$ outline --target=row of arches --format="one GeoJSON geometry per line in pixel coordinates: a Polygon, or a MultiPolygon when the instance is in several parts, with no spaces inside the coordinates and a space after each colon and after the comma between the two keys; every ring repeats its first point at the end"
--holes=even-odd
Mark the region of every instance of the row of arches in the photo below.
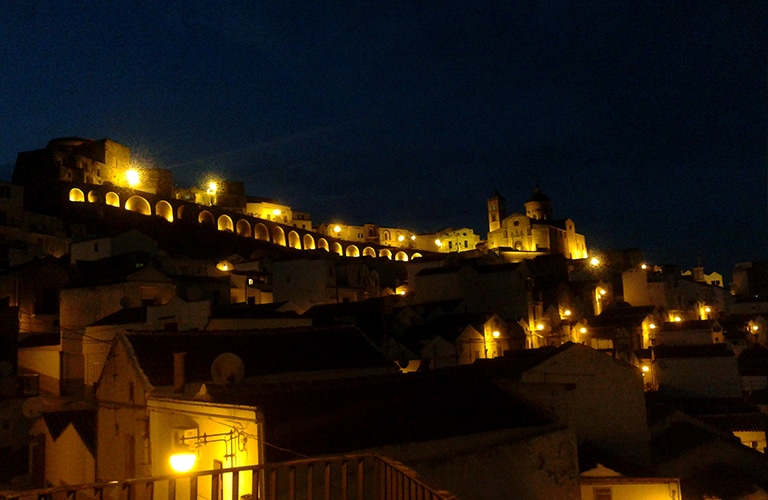
{"type": "MultiPolygon", "coordinates": [[[[347,257],[376,257],[405,262],[423,256],[417,252],[410,255],[404,250],[393,251],[387,248],[377,249],[371,246],[359,247],[352,243],[344,245],[340,242],[306,232],[302,236],[297,230],[291,229],[286,233],[284,228],[272,222],[250,221],[246,217],[235,220],[228,214],[222,214],[217,217],[209,210],[204,209],[197,212],[197,223],[215,225],[219,231],[231,232],[243,237],[252,238],[281,246],[302,250],[312,250],[319,249],[347,257]]],[[[154,215],[162,218],[169,222],[190,217],[194,210],[189,205],[183,204],[174,213],[174,208],[168,201],[158,200],[154,207],[154,215]]],[[[153,215],[152,204],[145,198],[138,195],[130,195],[122,207],[126,210],[149,216],[153,215]]],[[[69,194],[69,201],[77,202],[102,203],[102,193],[97,190],[90,190],[87,195],[79,188],[71,188],[69,194]]],[[[120,196],[112,190],[104,194],[104,204],[120,208],[121,204],[120,196]]]]}

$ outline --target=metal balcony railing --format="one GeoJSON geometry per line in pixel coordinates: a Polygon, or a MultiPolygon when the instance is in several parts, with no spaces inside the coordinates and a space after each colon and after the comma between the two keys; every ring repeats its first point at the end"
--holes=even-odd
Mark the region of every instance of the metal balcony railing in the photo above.
{"type": "Polygon", "coordinates": [[[17,492],[0,492],[0,500],[182,500],[433,500],[459,500],[450,493],[430,487],[412,470],[399,463],[386,458],[372,455],[351,455],[299,460],[289,462],[204,471],[175,475],[57,487],[17,492]]]}

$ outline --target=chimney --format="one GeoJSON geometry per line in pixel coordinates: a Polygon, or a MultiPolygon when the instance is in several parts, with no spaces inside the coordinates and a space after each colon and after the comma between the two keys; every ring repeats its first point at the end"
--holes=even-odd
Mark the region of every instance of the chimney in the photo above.
{"type": "Polygon", "coordinates": [[[175,352],[173,355],[173,378],[174,392],[183,393],[185,386],[185,352],[175,352]]]}

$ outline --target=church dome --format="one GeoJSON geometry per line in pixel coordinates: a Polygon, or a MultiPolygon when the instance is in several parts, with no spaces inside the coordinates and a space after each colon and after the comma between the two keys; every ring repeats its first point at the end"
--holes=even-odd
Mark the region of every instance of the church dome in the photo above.
{"type": "Polygon", "coordinates": [[[546,195],[542,193],[538,187],[536,187],[533,193],[530,198],[526,201],[526,203],[531,202],[549,202],[550,200],[546,195]]]}

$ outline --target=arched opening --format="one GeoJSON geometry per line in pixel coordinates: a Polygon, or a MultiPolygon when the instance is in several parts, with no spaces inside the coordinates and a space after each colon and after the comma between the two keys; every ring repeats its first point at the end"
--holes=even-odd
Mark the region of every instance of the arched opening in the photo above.
{"type": "Polygon", "coordinates": [[[392,253],[390,250],[386,249],[381,249],[379,255],[381,257],[386,258],[390,260],[392,260],[392,253]]]}
{"type": "Polygon", "coordinates": [[[285,234],[282,228],[278,226],[275,226],[272,231],[272,240],[273,244],[282,246],[286,246],[285,234]]]}
{"type": "Polygon", "coordinates": [[[395,260],[397,261],[401,261],[405,262],[409,261],[408,256],[404,251],[399,251],[395,256],[395,260]]]}
{"type": "Polygon", "coordinates": [[[290,231],[288,235],[288,246],[292,248],[299,249],[301,249],[301,239],[297,232],[295,231],[290,231]]]}
{"type": "Polygon", "coordinates": [[[343,250],[341,244],[337,242],[333,242],[331,249],[331,252],[339,255],[343,255],[343,250]]]}
{"type": "Polygon", "coordinates": [[[185,218],[188,214],[188,209],[186,206],[182,205],[177,209],[177,219],[181,219],[185,218]]]}
{"type": "Polygon", "coordinates": [[[251,235],[251,227],[248,221],[244,219],[239,219],[236,224],[236,232],[239,236],[250,237],[251,235]]]}
{"type": "Polygon", "coordinates": [[[329,247],[328,242],[325,238],[320,238],[317,243],[317,248],[322,250],[329,251],[329,247]]]}
{"type": "Polygon", "coordinates": [[[214,224],[214,217],[210,212],[206,210],[203,210],[199,213],[198,218],[198,222],[202,224],[214,224]]]}
{"type": "Polygon", "coordinates": [[[151,210],[149,202],[141,196],[134,195],[129,198],[126,202],[125,207],[126,210],[140,213],[144,215],[151,215],[151,210]]]}
{"type": "Polygon", "coordinates": [[[376,258],[376,253],[374,249],[371,247],[365,247],[362,253],[363,256],[372,257],[376,258]]]}
{"type": "Polygon", "coordinates": [[[106,205],[112,206],[115,207],[120,207],[120,201],[119,197],[116,193],[112,192],[108,192],[106,195],[106,205]]]}
{"type": "Polygon", "coordinates": [[[306,250],[313,250],[316,248],[314,238],[309,234],[305,234],[303,238],[303,248],[306,250]]]}
{"type": "Polygon", "coordinates": [[[171,204],[164,200],[160,200],[156,205],[155,210],[155,214],[160,217],[168,221],[169,222],[173,222],[174,218],[173,217],[173,209],[171,204]]]}
{"type": "Polygon", "coordinates": [[[92,190],[88,193],[88,202],[91,203],[99,203],[101,200],[101,195],[98,191],[92,190]]]}
{"type": "Polygon", "coordinates": [[[265,241],[269,241],[269,233],[268,229],[265,224],[261,223],[257,223],[254,229],[254,238],[260,240],[265,241]]]}
{"type": "Polygon", "coordinates": [[[346,250],[346,256],[349,257],[359,257],[360,253],[360,252],[357,246],[353,245],[349,245],[346,250]]]}
{"type": "Polygon", "coordinates": [[[217,227],[219,231],[223,231],[234,232],[234,225],[232,219],[228,215],[224,214],[224,215],[219,216],[218,220],[217,227]]]}
{"type": "Polygon", "coordinates": [[[80,189],[76,188],[72,188],[69,193],[69,200],[72,202],[84,202],[85,198],[84,194],[80,189]]]}
{"type": "Polygon", "coordinates": [[[416,252],[411,256],[411,260],[413,260],[417,258],[421,258],[422,256],[423,255],[417,252],[416,252]]]}

